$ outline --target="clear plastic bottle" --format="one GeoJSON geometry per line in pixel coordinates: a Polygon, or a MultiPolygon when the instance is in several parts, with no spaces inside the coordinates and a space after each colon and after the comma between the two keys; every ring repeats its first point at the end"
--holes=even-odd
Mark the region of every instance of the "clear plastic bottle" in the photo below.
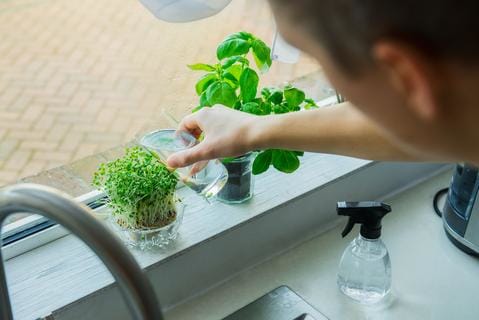
{"type": "Polygon", "coordinates": [[[344,294],[361,303],[370,304],[378,302],[390,292],[392,275],[391,274],[391,265],[388,252],[384,244],[381,239],[367,239],[360,235],[353,240],[343,253],[339,268],[337,282],[340,289],[344,294]]]}
{"type": "Polygon", "coordinates": [[[384,204],[375,202],[340,202],[338,205],[338,214],[349,216],[348,224],[343,232],[343,237],[348,234],[356,223],[361,224],[361,228],[360,235],[353,240],[345,250],[342,256],[339,266],[337,282],[340,290],[346,295],[358,302],[365,304],[372,304],[380,301],[390,292],[392,279],[391,266],[390,258],[386,247],[380,238],[381,232],[381,219],[391,210],[390,207],[384,204]]]}

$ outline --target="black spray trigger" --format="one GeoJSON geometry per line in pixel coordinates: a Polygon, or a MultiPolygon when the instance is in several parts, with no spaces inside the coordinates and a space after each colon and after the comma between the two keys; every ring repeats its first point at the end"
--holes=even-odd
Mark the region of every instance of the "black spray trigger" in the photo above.
{"type": "Polygon", "coordinates": [[[376,239],[380,237],[381,233],[381,221],[384,216],[391,211],[391,207],[389,205],[378,202],[367,201],[363,202],[337,202],[337,211],[338,215],[348,216],[349,218],[346,226],[341,235],[345,237],[353,228],[355,224],[361,224],[360,234],[364,237],[370,239],[376,239]]]}
{"type": "Polygon", "coordinates": [[[347,236],[351,231],[353,228],[355,224],[351,217],[350,217],[343,231],[342,232],[342,236],[343,238],[347,236]]]}

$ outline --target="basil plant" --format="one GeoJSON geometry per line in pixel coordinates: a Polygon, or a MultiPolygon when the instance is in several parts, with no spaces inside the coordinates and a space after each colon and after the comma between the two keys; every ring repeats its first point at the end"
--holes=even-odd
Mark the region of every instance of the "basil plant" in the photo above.
{"type": "MultiPolygon", "coordinates": [[[[237,32],[226,37],[217,47],[216,55],[218,62],[214,64],[197,63],[187,66],[192,70],[205,72],[197,82],[195,87],[199,100],[199,104],[192,112],[196,112],[202,108],[220,104],[244,112],[261,116],[273,114],[280,114],[299,111],[305,109],[317,108],[315,102],[307,97],[303,91],[290,85],[283,88],[275,87],[267,87],[259,90],[259,74],[264,74],[269,70],[272,64],[271,55],[271,49],[260,39],[248,32],[237,32]]],[[[258,175],[268,170],[271,165],[278,170],[285,173],[291,173],[298,169],[300,165],[299,157],[303,156],[303,152],[277,149],[267,149],[259,152],[253,163],[253,174],[258,175]]]]}

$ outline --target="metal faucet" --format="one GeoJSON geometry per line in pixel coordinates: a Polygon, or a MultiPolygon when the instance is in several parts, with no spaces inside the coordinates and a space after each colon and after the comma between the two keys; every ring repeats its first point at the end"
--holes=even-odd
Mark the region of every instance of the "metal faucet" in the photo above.
{"type": "MultiPolygon", "coordinates": [[[[42,215],[58,223],[85,242],[103,262],[110,271],[115,279],[134,319],[143,320],[163,320],[161,310],[152,287],[142,270],[127,249],[112,235],[108,229],[99,222],[90,214],[87,207],[74,201],[71,197],[56,190],[48,187],[32,184],[20,184],[0,189],[0,235],[2,225],[7,216],[16,213],[29,213],[42,215]]],[[[3,261],[0,249],[0,320],[14,320],[8,292],[3,261]]]]}

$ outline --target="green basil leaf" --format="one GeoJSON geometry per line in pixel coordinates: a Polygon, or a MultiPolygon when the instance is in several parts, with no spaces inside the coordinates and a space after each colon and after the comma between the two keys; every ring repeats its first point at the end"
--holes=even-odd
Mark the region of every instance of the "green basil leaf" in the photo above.
{"type": "Polygon", "coordinates": [[[308,110],[310,109],[319,108],[319,107],[314,100],[310,98],[306,98],[304,101],[305,104],[304,109],[308,110]]]}
{"type": "Polygon", "coordinates": [[[254,175],[258,175],[267,171],[272,161],[272,157],[273,151],[271,150],[265,150],[258,154],[253,162],[252,171],[254,175]]]}
{"type": "Polygon", "coordinates": [[[283,103],[278,105],[274,104],[273,107],[273,113],[277,114],[281,114],[288,113],[290,111],[288,107],[285,103],[283,103]]]}
{"type": "Polygon", "coordinates": [[[278,170],[285,173],[291,173],[297,170],[300,166],[300,162],[297,156],[294,152],[283,150],[273,150],[272,161],[273,166],[278,170]]]}
{"type": "Polygon", "coordinates": [[[233,88],[237,88],[239,84],[239,82],[237,78],[232,74],[229,72],[224,72],[223,74],[223,78],[231,85],[232,85],[233,88]]]}
{"type": "Polygon", "coordinates": [[[271,94],[269,98],[268,99],[271,103],[279,105],[280,104],[283,102],[283,93],[282,91],[277,89],[273,89],[273,91],[271,91],[271,94]]]}
{"type": "Polygon", "coordinates": [[[284,90],[284,97],[288,104],[288,105],[291,109],[295,109],[297,107],[303,102],[305,98],[305,94],[303,91],[293,87],[286,87],[284,90]]]}
{"type": "Polygon", "coordinates": [[[200,106],[198,107],[202,108],[207,106],[211,106],[211,105],[208,100],[207,95],[205,90],[200,96],[200,106]]]}
{"type": "Polygon", "coordinates": [[[242,106],[242,104],[240,100],[237,100],[233,107],[235,110],[240,110],[242,106]]]}
{"type": "Polygon", "coordinates": [[[261,101],[260,106],[262,110],[262,114],[264,115],[268,115],[271,114],[272,110],[272,106],[270,102],[265,101],[261,101]]]}
{"type": "Polygon", "coordinates": [[[209,86],[210,85],[217,80],[218,80],[217,77],[216,73],[210,73],[203,75],[196,84],[195,88],[198,95],[201,95],[209,86]]]}
{"type": "Polygon", "coordinates": [[[222,60],[229,57],[241,55],[248,53],[250,48],[250,43],[245,40],[237,38],[227,39],[220,44],[217,49],[217,56],[218,60],[222,60]]]}
{"type": "Polygon", "coordinates": [[[302,151],[292,151],[298,156],[304,156],[304,152],[302,151]]]}
{"type": "Polygon", "coordinates": [[[207,87],[209,88],[205,91],[207,99],[210,105],[221,104],[229,107],[233,107],[237,99],[234,89],[227,83],[223,81],[218,81],[207,87]]]}
{"type": "Polygon", "coordinates": [[[240,78],[243,70],[243,67],[241,65],[237,64],[236,65],[232,65],[232,66],[226,69],[226,72],[230,73],[239,81],[240,78]]]}
{"type": "Polygon", "coordinates": [[[266,87],[261,90],[261,96],[264,98],[262,99],[268,100],[271,95],[271,88],[267,87],[266,87]]]}
{"type": "Polygon", "coordinates": [[[217,69],[213,66],[208,64],[198,63],[196,64],[188,65],[188,68],[192,69],[190,70],[201,71],[214,71],[217,69]]]}
{"type": "Polygon", "coordinates": [[[238,32],[231,34],[225,38],[225,42],[227,40],[233,39],[237,39],[248,40],[246,41],[253,39],[254,37],[252,34],[247,32],[241,31],[242,32],[238,32]]]}
{"type": "Polygon", "coordinates": [[[248,102],[252,100],[256,97],[259,80],[259,78],[257,74],[253,69],[249,68],[245,68],[242,73],[240,79],[239,84],[240,82],[241,95],[244,102],[248,102]]]}
{"type": "Polygon", "coordinates": [[[260,108],[259,104],[255,102],[248,102],[244,104],[243,104],[241,108],[241,111],[252,114],[258,115],[262,115],[262,111],[260,108]]]}
{"type": "Polygon", "coordinates": [[[226,164],[231,162],[237,158],[234,157],[229,157],[225,158],[222,158],[221,161],[223,164],[226,164]]]}
{"type": "Polygon", "coordinates": [[[253,56],[255,60],[255,62],[259,70],[263,73],[267,72],[271,66],[272,65],[271,54],[271,50],[263,41],[259,39],[255,39],[252,43],[253,56]]]}
{"type": "Polygon", "coordinates": [[[222,68],[225,69],[229,68],[230,67],[234,64],[238,62],[243,63],[241,64],[249,65],[249,60],[241,56],[234,56],[224,60],[224,61],[222,64],[222,68]]]}

